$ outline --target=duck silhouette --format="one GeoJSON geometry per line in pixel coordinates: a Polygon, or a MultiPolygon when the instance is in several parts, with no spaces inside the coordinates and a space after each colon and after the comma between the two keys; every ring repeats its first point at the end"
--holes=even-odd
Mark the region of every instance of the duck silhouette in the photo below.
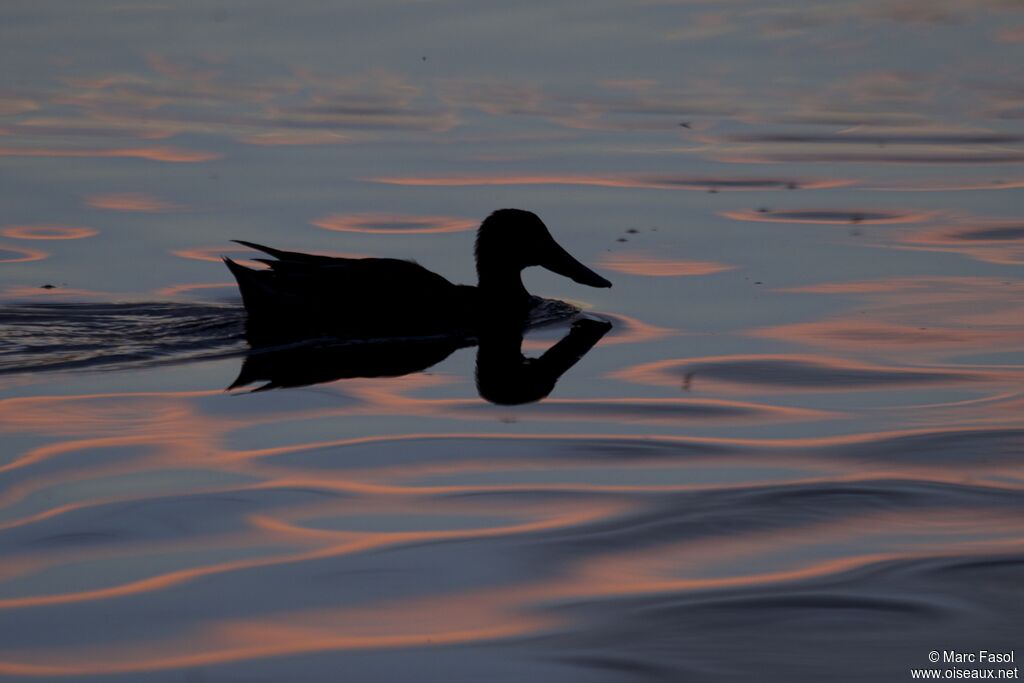
{"type": "Polygon", "coordinates": [[[501,209],[488,216],[478,229],[475,251],[478,285],[457,285],[411,261],[388,258],[342,258],[285,251],[246,241],[237,242],[274,258],[257,260],[270,267],[259,270],[247,268],[226,257],[224,261],[237,281],[247,313],[249,341],[323,334],[348,338],[370,338],[435,335],[471,336],[499,321],[502,326],[525,321],[530,310],[544,300],[530,295],[522,283],[521,271],[537,265],[587,286],[611,288],[611,283],[578,261],[554,240],[544,223],[532,212],[516,209],[501,209]]]}

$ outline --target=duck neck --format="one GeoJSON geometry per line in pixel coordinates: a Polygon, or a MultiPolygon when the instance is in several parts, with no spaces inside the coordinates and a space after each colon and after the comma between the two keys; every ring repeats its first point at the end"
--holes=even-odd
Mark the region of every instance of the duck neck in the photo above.
{"type": "Polygon", "coordinates": [[[520,269],[501,265],[496,267],[478,268],[478,289],[484,300],[495,303],[492,305],[515,305],[520,307],[526,304],[530,297],[522,282],[520,269]]]}

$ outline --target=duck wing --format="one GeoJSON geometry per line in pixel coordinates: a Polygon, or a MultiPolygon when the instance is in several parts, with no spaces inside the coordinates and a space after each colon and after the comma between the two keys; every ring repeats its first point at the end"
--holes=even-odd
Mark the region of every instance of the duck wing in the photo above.
{"type": "Polygon", "coordinates": [[[347,336],[362,336],[434,333],[464,326],[475,304],[475,288],[459,286],[411,261],[382,258],[341,258],[289,252],[249,242],[237,241],[244,245],[264,252],[278,260],[259,259],[271,267],[265,270],[249,269],[225,257],[225,262],[238,282],[244,304],[249,314],[250,332],[255,326],[274,330],[316,331],[347,336]]]}

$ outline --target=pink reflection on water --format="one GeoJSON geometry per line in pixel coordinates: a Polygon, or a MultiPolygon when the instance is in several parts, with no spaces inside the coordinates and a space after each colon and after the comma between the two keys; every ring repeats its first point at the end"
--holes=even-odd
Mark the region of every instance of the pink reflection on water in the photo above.
{"type": "Polygon", "coordinates": [[[0,97],[0,115],[13,116],[26,113],[40,109],[40,103],[32,99],[24,97],[0,97]]]}
{"type": "Polygon", "coordinates": [[[330,144],[344,144],[352,141],[353,137],[329,131],[275,131],[249,134],[238,139],[245,144],[261,146],[310,146],[330,144]]]}
{"type": "Polygon", "coordinates": [[[1014,330],[974,329],[950,326],[902,324],[877,320],[855,320],[831,319],[822,321],[759,328],[750,333],[756,336],[821,346],[849,351],[862,349],[871,345],[881,349],[904,349],[909,351],[927,349],[1013,348],[1020,340],[1019,331],[1014,330]]]}
{"type": "Polygon", "coordinates": [[[129,158],[176,163],[194,163],[215,160],[223,157],[218,153],[169,147],[103,149],[42,148],[18,147],[0,147],[0,156],[27,157],[129,158]]]}
{"type": "Polygon", "coordinates": [[[312,224],[318,227],[334,231],[379,234],[423,234],[461,232],[475,229],[478,223],[476,220],[446,216],[429,216],[394,214],[358,213],[356,214],[336,214],[313,220],[312,224]]]}
{"type": "Polygon", "coordinates": [[[1024,222],[1018,221],[977,220],[961,225],[919,232],[908,236],[900,242],[900,247],[918,250],[958,253],[980,261],[1002,265],[1017,265],[1024,264],[1024,222]]]}
{"type": "Polygon", "coordinates": [[[599,261],[599,265],[607,269],[625,274],[656,277],[698,276],[717,273],[735,269],[736,266],[715,262],[695,261],[679,259],[674,259],[638,252],[605,256],[599,261]]]}
{"type": "Polygon", "coordinates": [[[1006,190],[1024,188],[1024,179],[1015,178],[1011,179],[996,178],[989,180],[968,180],[956,181],[942,180],[920,181],[901,181],[897,180],[889,181],[883,185],[875,185],[865,184],[862,189],[878,192],[938,192],[961,191],[1006,190]]]}
{"type": "Polygon", "coordinates": [[[1011,298],[1018,293],[1024,294],[1024,282],[988,277],[919,276],[915,277],[899,277],[870,280],[822,283],[785,288],[779,291],[825,294],[868,294],[885,295],[871,298],[881,304],[898,303],[900,299],[911,298],[913,303],[950,301],[950,297],[964,301],[977,301],[996,292],[999,299],[1011,298]]]}
{"type": "Polygon", "coordinates": [[[46,252],[41,250],[25,247],[6,245],[0,245],[0,263],[17,263],[37,261],[45,259],[50,255],[46,252]]]}
{"type": "Polygon", "coordinates": [[[963,352],[1010,352],[1022,349],[1024,325],[1024,281],[987,277],[925,276],[822,284],[797,287],[786,291],[858,295],[870,302],[868,307],[842,317],[830,317],[823,320],[765,327],[751,331],[752,335],[850,351],[869,349],[904,354],[963,352]]]}
{"type": "MultiPolygon", "coordinates": [[[[13,298],[68,298],[96,300],[109,300],[113,295],[109,292],[96,291],[78,288],[73,288],[62,285],[51,285],[47,286],[14,286],[3,289],[3,296],[13,298]]],[[[0,248],[0,255],[2,255],[2,248],[0,248]]]]}
{"type": "MultiPolygon", "coordinates": [[[[164,297],[172,297],[199,292],[224,290],[226,292],[234,293],[237,289],[237,284],[232,282],[223,282],[219,283],[186,283],[159,288],[153,292],[154,295],[164,297]]],[[[207,258],[200,258],[196,255],[199,260],[214,260],[207,258]]],[[[190,258],[193,256],[185,256],[185,258],[190,258]]],[[[176,253],[175,255],[184,255],[176,253]]]]}
{"type": "Polygon", "coordinates": [[[620,397],[575,399],[546,398],[542,403],[508,407],[483,406],[478,400],[412,398],[397,393],[388,395],[375,394],[372,398],[364,395],[369,412],[381,411],[406,415],[442,416],[464,420],[492,421],[497,417],[509,420],[571,421],[645,425],[661,425],[731,423],[775,423],[832,419],[841,416],[835,412],[745,402],[708,399],[656,398],[624,398],[620,397]]]}
{"type": "Polygon", "coordinates": [[[371,182],[407,186],[450,187],[520,185],[572,185],[629,188],[669,189],[703,191],[739,191],[743,190],[760,191],[768,189],[823,189],[852,185],[853,181],[835,179],[793,178],[749,178],[725,176],[717,177],[678,176],[649,174],[641,175],[534,174],[530,175],[482,174],[470,176],[387,176],[367,178],[371,182]]]}
{"type": "Polygon", "coordinates": [[[157,213],[168,212],[182,209],[183,207],[163,200],[147,193],[110,193],[87,196],[85,202],[89,207],[99,209],[126,212],[157,213]]]}
{"type": "Polygon", "coordinates": [[[789,210],[759,209],[753,210],[723,211],[721,215],[736,220],[757,222],[827,224],[901,224],[923,222],[932,218],[936,212],[923,212],[880,210],[827,210],[811,209],[789,210]]]}
{"type": "Polygon", "coordinates": [[[87,238],[97,235],[98,231],[92,228],[67,226],[47,225],[17,225],[0,228],[0,235],[10,238],[32,240],[69,240],[87,238]]]}
{"type": "Polygon", "coordinates": [[[870,364],[841,358],[812,355],[782,354],[739,355],[711,356],[663,360],[635,365],[610,373],[610,377],[631,383],[659,386],[682,386],[687,390],[697,387],[707,390],[748,393],[755,391],[776,393],[790,391],[824,392],[953,386],[1018,381],[1014,374],[945,368],[901,367],[870,364]]]}
{"type": "Polygon", "coordinates": [[[1000,29],[995,35],[996,42],[1005,43],[1024,43],[1024,26],[1015,26],[1000,29]]]}
{"type": "Polygon", "coordinates": [[[42,137],[53,138],[75,137],[96,138],[110,138],[112,142],[126,138],[133,138],[145,140],[162,140],[170,138],[179,133],[177,129],[169,127],[160,127],[149,124],[133,126],[120,125],[115,121],[57,116],[37,116],[19,121],[12,133],[30,139],[42,137]]]}

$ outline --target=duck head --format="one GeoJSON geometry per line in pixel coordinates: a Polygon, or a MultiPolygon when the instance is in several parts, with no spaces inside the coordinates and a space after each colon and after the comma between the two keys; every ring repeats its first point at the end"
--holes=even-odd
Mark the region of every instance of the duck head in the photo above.
{"type": "Polygon", "coordinates": [[[611,283],[578,261],[556,242],[542,221],[532,212],[515,209],[501,209],[488,216],[480,226],[476,242],[476,263],[480,290],[489,296],[517,297],[528,298],[528,294],[522,284],[520,273],[523,269],[533,266],[540,266],[585,285],[602,288],[611,287],[611,283]]]}

